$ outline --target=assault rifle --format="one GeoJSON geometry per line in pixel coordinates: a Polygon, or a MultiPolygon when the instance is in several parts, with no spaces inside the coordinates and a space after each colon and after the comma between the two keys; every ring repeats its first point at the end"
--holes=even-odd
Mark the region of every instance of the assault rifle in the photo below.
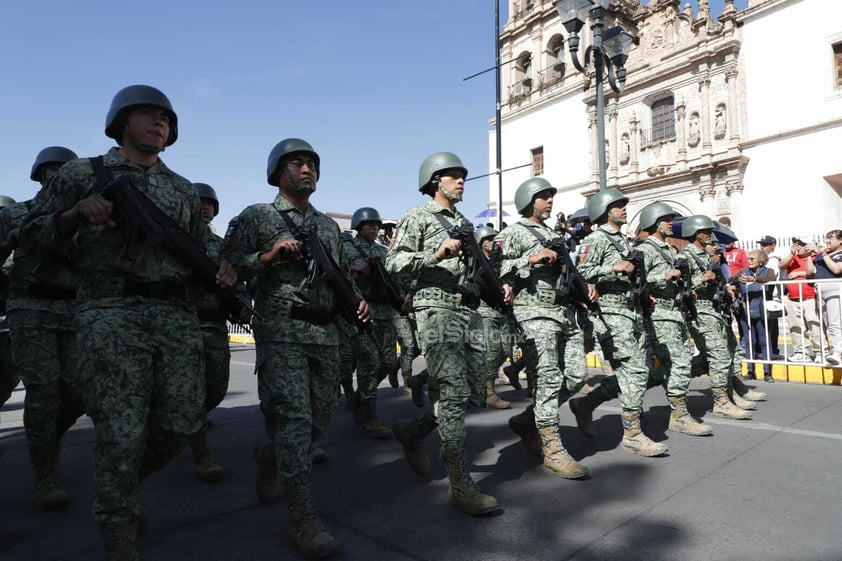
{"type": "Polygon", "coordinates": [[[693,295],[693,285],[689,262],[686,258],[680,257],[675,259],[674,268],[680,271],[681,275],[679,287],[679,292],[676,298],[676,304],[687,314],[689,318],[695,320],[697,317],[697,312],[695,302],[693,295]]]}
{"type": "Polygon", "coordinates": [[[560,237],[542,240],[542,245],[558,254],[558,262],[560,269],[560,274],[555,287],[556,294],[562,302],[571,302],[575,304],[582,304],[594,311],[598,311],[598,303],[591,301],[588,295],[587,284],[570,258],[567,242],[560,237]]]}
{"type": "Polygon", "coordinates": [[[632,250],[626,258],[630,262],[634,265],[634,270],[629,277],[630,282],[629,299],[633,306],[641,308],[644,316],[650,316],[652,311],[652,306],[647,284],[645,263],[644,259],[645,255],[641,250],[632,250]]]}
{"type": "Polygon", "coordinates": [[[372,255],[365,259],[370,271],[369,279],[371,280],[376,295],[385,299],[385,303],[389,304],[393,308],[399,313],[402,311],[404,299],[401,297],[400,290],[391,276],[386,270],[382,260],[377,256],[372,255]]]}
{"type": "Polygon", "coordinates": [[[463,261],[468,271],[459,280],[459,285],[468,292],[473,291],[473,286],[480,285],[480,298],[492,307],[506,313],[511,310],[512,306],[505,303],[503,284],[499,276],[479,246],[475,238],[473,225],[465,224],[460,226],[453,226],[448,231],[449,238],[460,240],[463,261]]]}
{"type": "Polygon", "coordinates": [[[307,300],[306,294],[309,290],[317,288],[321,285],[325,285],[332,289],[337,309],[342,316],[362,333],[369,332],[371,325],[370,321],[362,321],[357,314],[361,300],[357,297],[353,286],[325,247],[318,235],[317,229],[313,226],[295,226],[291,231],[292,235],[302,244],[302,257],[307,263],[308,275],[301,283],[298,289],[299,296],[307,300]]]}
{"type": "Polygon", "coordinates": [[[728,282],[722,274],[722,264],[711,262],[710,269],[715,273],[716,291],[713,298],[713,302],[714,308],[722,314],[730,317],[731,312],[740,313],[741,307],[738,300],[734,299],[728,289],[728,282]]]}
{"type": "Polygon", "coordinates": [[[192,269],[199,281],[220,298],[232,318],[243,324],[248,323],[250,316],[259,317],[249,300],[239,295],[234,287],[221,287],[216,284],[216,276],[219,266],[207,254],[205,248],[168,216],[153,202],[140,191],[132,185],[128,177],[124,175],[117,175],[102,185],[100,192],[102,196],[113,203],[123,225],[126,241],[116,261],[117,267],[128,268],[146,251],[152,247],[161,244],[168,248],[175,256],[192,269]]]}

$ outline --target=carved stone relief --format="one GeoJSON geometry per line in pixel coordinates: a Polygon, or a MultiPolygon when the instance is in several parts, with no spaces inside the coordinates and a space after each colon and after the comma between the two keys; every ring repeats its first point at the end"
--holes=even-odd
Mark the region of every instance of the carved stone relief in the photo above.
{"type": "Polygon", "coordinates": [[[725,104],[720,104],[716,106],[714,114],[714,138],[717,140],[721,140],[725,138],[727,130],[726,117],[726,108],[725,104]]]}
{"type": "Polygon", "coordinates": [[[623,133],[620,138],[619,155],[619,162],[621,165],[625,165],[629,163],[630,157],[630,137],[628,133],[623,133]]]}
{"type": "Polygon", "coordinates": [[[692,149],[699,145],[701,136],[699,128],[700,122],[700,117],[697,112],[693,112],[688,119],[688,144],[692,149]]]}

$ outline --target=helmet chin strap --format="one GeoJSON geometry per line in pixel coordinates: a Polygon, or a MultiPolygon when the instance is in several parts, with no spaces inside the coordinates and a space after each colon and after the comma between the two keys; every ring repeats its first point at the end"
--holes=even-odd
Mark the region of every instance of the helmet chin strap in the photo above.
{"type": "Polygon", "coordinates": [[[460,194],[456,194],[452,193],[446,189],[446,187],[442,183],[440,179],[437,182],[438,187],[448,200],[454,203],[462,202],[462,197],[460,194]]]}
{"type": "Polygon", "coordinates": [[[283,173],[284,174],[295,191],[300,192],[314,192],[316,189],[316,182],[310,183],[297,182],[293,181],[291,173],[285,163],[283,173]]]}
{"type": "Polygon", "coordinates": [[[551,214],[552,213],[548,212],[541,213],[534,209],[534,206],[533,209],[533,213],[535,217],[543,221],[545,221],[549,219],[551,215],[551,214]]]}

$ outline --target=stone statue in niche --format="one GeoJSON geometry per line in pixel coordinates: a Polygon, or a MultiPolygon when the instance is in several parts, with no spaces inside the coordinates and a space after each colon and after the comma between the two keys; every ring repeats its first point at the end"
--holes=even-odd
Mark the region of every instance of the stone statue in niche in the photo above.
{"type": "Polygon", "coordinates": [[[610,144],[608,139],[606,139],[604,148],[605,156],[606,168],[611,166],[610,165],[610,144]]]}
{"type": "Polygon", "coordinates": [[[619,162],[621,165],[625,165],[629,163],[630,157],[630,137],[628,133],[623,133],[620,140],[619,153],[619,162]]]}
{"type": "Polygon", "coordinates": [[[725,138],[727,128],[726,121],[726,108],[724,104],[721,104],[716,107],[714,117],[714,139],[720,140],[725,138]]]}
{"type": "Polygon", "coordinates": [[[699,145],[700,141],[699,122],[700,117],[698,113],[694,112],[690,116],[688,120],[688,145],[693,148],[699,145]]]}

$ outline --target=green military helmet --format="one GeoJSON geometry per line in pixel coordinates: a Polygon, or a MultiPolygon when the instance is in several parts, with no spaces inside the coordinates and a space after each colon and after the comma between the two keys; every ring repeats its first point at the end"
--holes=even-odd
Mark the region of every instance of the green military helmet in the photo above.
{"type": "Polygon", "coordinates": [[[701,230],[710,230],[712,231],[715,225],[711,218],[705,215],[691,215],[682,221],[682,238],[687,239],[691,239],[701,230]]]}
{"type": "Polygon", "coordinates": [[[197,193],[200,199],[210,199],[214,205],[214,217],[218,215],[219,211],[219,201],[215,190],[209,185],[205,183],[193,183],[193,186],[197,193]]]}
{"type": "Polygon", "coordinates": [[[418,178],[419,191],[423,193],[428,186],[440,175],[442,171],[450,169],[458,169],[462,171],[467,178],[468,172],[460,158],[456,155],[450,152],[439,152],[426,157],[420,166],[418,178]]]}
{"type": "Polygon", "coordinates": [[[558,191],[547,180],[542,177],[532,177],[521,184],[516,191],[514,199],[516,210],[523,215],[525,210],[531,207],[533,201],[536,194],[545,191],[551,191],[553,195],[558,191]]]}
{"type": "Polygon", "coordinates": [[[60,146],[50,146],[41,150],[36,157],[31,169],[30,179],[34,181],[41,181],[41,167],[46,164],[53,163],[58,163],[63,164],[78,158],[77,154],[70,149],[60,146]]]}
{"type": "Polygon", "coordinates": [[[289,156],[296,153],[303,153],[308,154],[313,158],[315,165],[316,181],[320,176],[320,158],[318,154],[309,143],[304,140],[297,138],[287,138],[275,145],[269,154],[267,166],[267,181],[270,185],[279,186],[278,169],[283,161],[289,156]]]}
{"type": "Polygon", "coordinates": [[[16,203],[16,201],[12,198],[8,196],[4,195],[0,195],[0,208],[3,208],[11,205],[16,203]]]}
{"type": "Polygon", "coordinates": [[[177,116],[173,109],[170,101],[164,93],[153,87],[145,85],[132,85],[122,89],[114,96],[106,118],[105,134],[122,145],[122,134],[123,122],[122,115],[126,109],[135,106],[149,105],[161,108],[168,112],[170,120],[169,127],[169,136],[165,145],[169,146],[174,144],[178,137],[177,116]]]}
{"type": "Polygon", "coordinates": [[[493,228],[489,226],[483,226],[475,230],[474,234],[476,242],[481,245],[484,240],[490,238],[497,237],[498,231],[493,228]]]}
{"type": "Polygon", "coordinates": [[[356,230],[363,222],[376,222],[382,225],[382,220],[377,210],[371,207],[363,207],[358,209],[353,213],[351,221],[351,228],[356,230]]]}
{"type": "Polygon", "coordinates": [[[608,212],[608,207],[614,203],[622,201],[627,204],[630,199],[618,190],[613,188],[598,191],[588,202],[588,214],[591,222],[595,223],[608,212]]]}
{"type": "Polygon", "coordinates": [[[678,214],[671,206],[665,203],[659,201],[647,205],[641,212],[639,226],[641,230],[648,230],[656,226],[659,219],[668,216],[674,216],[678,214]]]}

